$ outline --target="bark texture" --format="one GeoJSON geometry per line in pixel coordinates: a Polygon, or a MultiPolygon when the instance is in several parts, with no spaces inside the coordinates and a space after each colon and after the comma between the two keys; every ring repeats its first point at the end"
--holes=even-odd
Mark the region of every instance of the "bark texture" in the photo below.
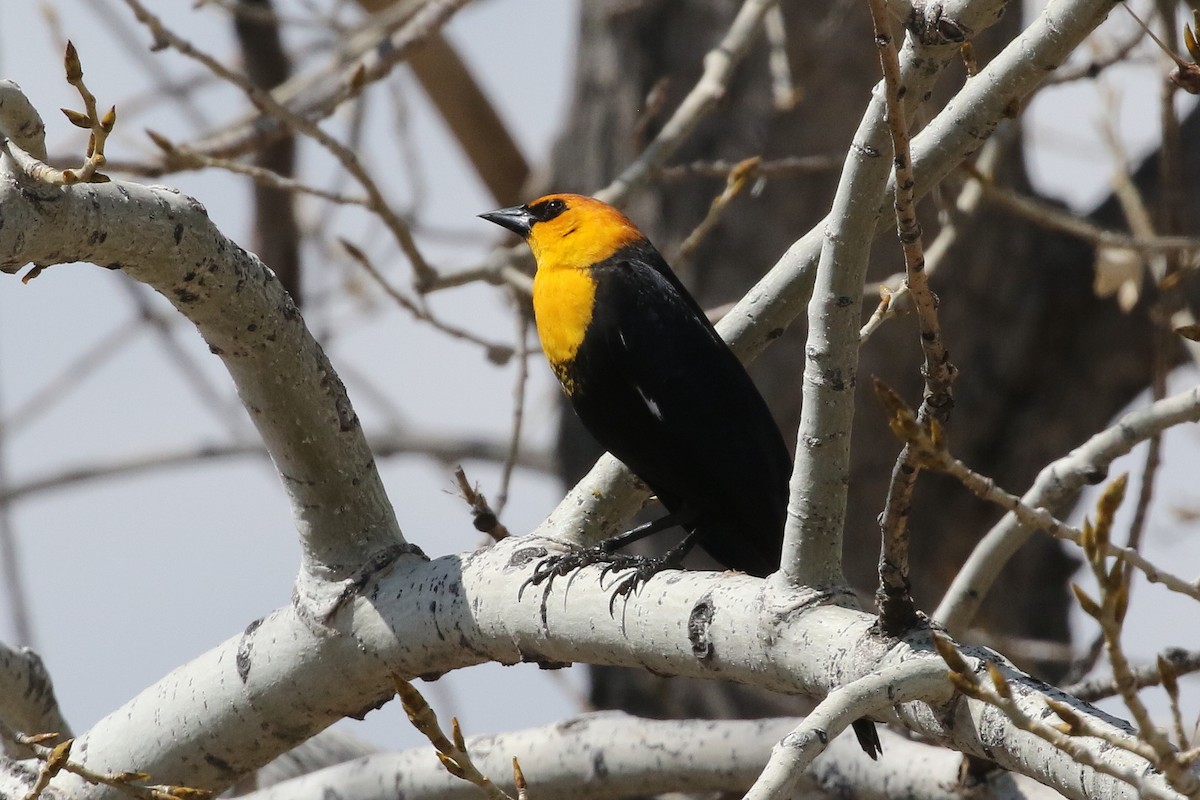
{"type": "MultiPolygon", "coordinates": [[[[950,433],[956,455],[1015,491],[1024,491],[1041,467],[1096,431],[1149,380],[1149,327],[1144,313],[1124,314],[1092,293],[1092,250],[1082,243],[984,208],[966,225],[957,247],[931,282],[939,296],[945,340],[960,371],[950,433]]],[[[628,162],[695,81],[705,52],[718,40],[737,7],[713,0],[606,0],[583,4],[574,106],[554,160],[554,190],[589,192],[605,184],[628,162]],[[646,98],[665,84],[667,100],[657,114],[646,98]]],[[[764,41],[740,67],[721,106],[700,128],[674,161],[843,154],[880,73],[867,10],[861,3],[814,4],[781,2],[788,33],[788,56],[802,101],[789,112],[774,109],[764,41]]],[[[776,261],[789,244],[825,215],[839,176],[832,172],[768,180],[735,201],[693,260],[677,271],[706,308],[733,301],[776,261]]],[[[861,359],[845,566],[847,575],[866,598],[875,588],[879,533],[876,517],[883,507],[889,473],[898,450],[865,378],[878,374],[916,404],[920,396],[920,350],[914,318],[891,321],[865,347],[861,359]]],[[[1000,515],[947,479],[924,474],[918,483],[911,520],[913,582],[919,608],[932,609],[970,549],[1000,515]]],[[[978,622],[997,633],[1066,641],[1067,579],[1075,563],[1054,541],[1036,537],[1013,562],[978,622]]],[[[710,686],[597,667],[592,697],[597,705],[670,716],[780,713],[780,697],[734,698],[710,686]]],[[[639,193],[627,210],[669,258],[723,187],[723,179],[690,178],[639,193]]],[[[795,437],[803,362],[803,329],[791,329],[751,370],[788,439],[795,437]]],[[[592,464],[599,450],[564,406],[560,445],[563,478],[571,484],[592,464]]],[[[885,230],[876,246],[871,272],[879,279],[903,269],[899,243],[885,230]]],[[[983,62],[1020,27],[1016,18],[1001,21],[975,48],[983,62]]],[[[1021,191],[1030,191],[1018,145],[1011,146],[999,179],[1021,191]]],[[[961,70],[942,77],[941,93],[953,92],[964,79],[961,70]]],[[[937,231],[925,202],[926,231],[937,231]]]]}

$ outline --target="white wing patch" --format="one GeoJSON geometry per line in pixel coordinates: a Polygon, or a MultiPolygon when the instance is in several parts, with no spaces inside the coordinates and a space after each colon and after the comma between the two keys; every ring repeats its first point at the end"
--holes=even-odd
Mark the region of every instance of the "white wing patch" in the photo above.
{"type": "Polygon", "coordinates": [[[657,420],[662,421],[663,417],[660,409],[657,403],[652,399],[642,390],[640,386],[635,386],[636,389],[639,395],[651,413],[657,420]]]}

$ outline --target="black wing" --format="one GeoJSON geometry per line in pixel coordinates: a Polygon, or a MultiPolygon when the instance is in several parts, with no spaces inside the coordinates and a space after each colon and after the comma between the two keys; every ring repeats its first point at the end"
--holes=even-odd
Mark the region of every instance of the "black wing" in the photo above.
{"type": "Polygon", "coordinates": [[[627,247],[593,269],[598,284],[593,317],[570,371],[576,385],[571,400],[583,423],[599,441],[649,485],[670,511],[686,510],[695,516],[700,545],[724,566],[763,576],[778,567],[791,467],[787,449],[764,401],[740,363],[651,245],[641,244],[627,247]]]}

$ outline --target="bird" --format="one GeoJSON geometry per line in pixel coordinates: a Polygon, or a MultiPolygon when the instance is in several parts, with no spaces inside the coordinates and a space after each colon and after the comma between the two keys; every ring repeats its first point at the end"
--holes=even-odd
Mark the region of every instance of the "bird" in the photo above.
{"type": "MultiPolygon", "coordinates": [[[[656,248],[622,211],[586,195],[555,193],[527,203],[478,215],[523,237],[537,262],[532,295],[535,323],[546,359],[585,429],[650,488],[669,513],[590,548],[544,558],[526,584],[550,581],[588,564],[607,563],[606,570],[630,568],[629,576],[618,583],[609,602],[628,594],[663,569],[676,566],[696,543],[724,567],[764,578],[779,567],[792,467],[790,453],[767,405],[746,370],[656,248]],[[620,546],[677,525],[686,537],[659,559],[616,554],[620,546]]],[[[874,759],[881,750],[873,723],[859,719],[853,724],[863,749],[874,759]]]]}

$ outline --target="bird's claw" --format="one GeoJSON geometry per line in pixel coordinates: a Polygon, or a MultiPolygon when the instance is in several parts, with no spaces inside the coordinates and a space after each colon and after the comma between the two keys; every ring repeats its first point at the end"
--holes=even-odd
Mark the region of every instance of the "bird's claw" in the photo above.
{"type": "Polygon", "coordinates": [[[532,574],[521,586],[518,592],[519,600],[527,587],[545,584],[543,592],[543,601],[548,597],[555,578],[575,573],[582,568],[596,564],[605,564],[598,578],[601,582],[611,573],[630,570],[628,574],[620,576],[613,585],[609,604],[610,614],[614,613],[616,599],[620,597],[627,597],[635,593],[656,574],[669,566],[665,559],[613,553],[602,544],[594,547],[548,556],[537,564],[532,574]]]}
{"type": "Polygon", "coordinates": [[[537,563],[531,576],[523,582],[518,592],[518,599],[521,599],[526,588],[530,586],[537,586],[545,583],[543,600],[548,596],[555,578],[560,577],[592,564],[609,562],[614,556],[602,544],[594,547],[547,556],[537,563]]]}

